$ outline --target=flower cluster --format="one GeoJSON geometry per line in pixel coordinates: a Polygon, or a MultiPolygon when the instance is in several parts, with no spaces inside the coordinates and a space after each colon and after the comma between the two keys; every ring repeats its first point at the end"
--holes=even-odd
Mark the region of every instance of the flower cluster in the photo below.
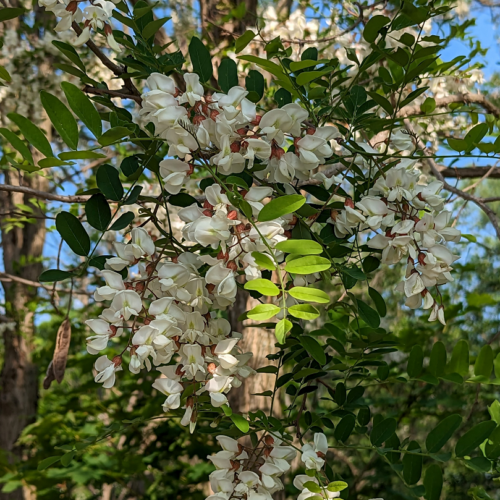
{"type": "Polygon", "coordinates": [[[222,448],[222,451],[208,457],[217,469],[210,474],[210,483],[213,493],[206,500],[224,500],[235,499],[258,500],[272,500],[274,493],[285,489],[280,477],[291,469],[291,461],[296,457],[296,450],[292,447],[283,444],[281,438],[265,435],[256,447],[246,447],[229,437],[225,436],[217,436],[217,440],[222,448]]]}
{"type": "Polygon", "coordinates": [[[71,44],[76,47],[80,47],[90,40],[92,30],[95,31],[102,30],[106,37],[108,45],[114,50],[120,52],[121,48],[114,38],[111,25],[112,12],[118,1],[98,0],[87,6],[82,10],[79,5],[83,1],[79,0],[39,0],[39,5],[51,12],[60,19],[54,30],[58,32],[65,32],[72,29],[72,23],[83,23],[83,28],[80,34],[71,39],[71,44]]]}
{"type": "MultiPolygon", "coordinates": [[[[157,254],[154,242],[144,228],[134,228],[128,244],[116,244],[117,257],[109,258],[102,273],[107,285],[95,289],[95,301],[110,301],[109,307],[103,310],[99,318],[87,320],[87,324],[95,334],[87,339],[87,351],[94,355],[106,348],[111,338],[129,334],[128,349],[130,356],[129,370],[134,373],[157,366],[162,375],[152,386],[167,397],[162,408],[167,412],[181,407],[181,395],[190,384],[196,384],[197,391],[186,399],[182,424],[195,428],[197,399],[207,391],[212,406],[219,407],[228,403],[226,393],[233,387],[241,385],[241,379],[249,376],[254,371],[247,366],[252,353],[242,353],[238,346],[241,335],[232,331],[228,321],[218,317],[215,311],[232,303],[236,295],[236,284],[233,271],[218,262],[201,275],[199,270],[205,265],[202,259],[193,253],[185,252],[173,257],[164,258],[157,254]],[[124,281],[121,273],[125,268],[138,265],[137,276],[124,281]]],[[[122,356],[118,355],[111,360],[104,356],[99,357],[95,365],[97,373],[95,380],[107,388],[114,386],[116,371],[121,370],[122,356]]]]}

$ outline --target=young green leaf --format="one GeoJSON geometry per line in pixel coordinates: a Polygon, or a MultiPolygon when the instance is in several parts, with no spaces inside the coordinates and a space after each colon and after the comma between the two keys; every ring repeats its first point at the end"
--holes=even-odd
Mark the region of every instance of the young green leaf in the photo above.
{"type": "Polygon", "coordinates": [[[295,317],[300,319],[311,320],[319,317],[319,311],[313,306],[309,304],[300,304],[291,306],[288,310],[291,315],[295,317]]]}
{"type": "Polygon", "coordinates": [[[61,137],[62,139],[71,149],[76,150],[78,147],[79,132],[77,123],[72,114],[64,104],[55,96],[42,90],[40,94],[42,104],[54,127],[61,137]]]}
{"type": "Polygon", "coordinates": [[[250,425],[249,427],[249,423],[242,415],[233,413],[229,416],[235,425],[241,432],[246,433],[249,431],[250,425]]]}
{"type": "Polygon", "coordinates": [[[306,200],[302,195],[286,195],[274,199],[264,206],[260,212],[258,218],[258,222],[264,222],[276,219],[284,215],[292,213],[299,209],[304,204],[306,200]]]}
{"type": "Polygon", "coordinates": [[[260,267],[270,270],[275,270],[276,268],[275,264],[273,262],[270,257],[264,254],[262,254],[258,252],[252,252],[252,256],[255,260],[256,264],[260,267]]]}
{"type": "Polygon", "coordinates": [[[277,323],[275,330],[275,334],[276,338],[279,343],[284,343],[286,339],[286,334],[292,329],[293,325],[290,321],[285,318],[284,318],[277,323]]]}
{"type": "Polygon", "coordinates": [[[311,255],[288,261],[285,267],[286,271],[293,274],[299,274],[303,275],[307,274],[311,274],[324,271],[329,269],[331,265],[330,261],[327,258],[311,255]]]}
{"type": "Polygon", "coordinates": [[[254,279],[256,280],[247,281],[244,287],[247,290],[251,290],[256,291],[266,296],[277,296],[280,292],[278,287],[273,283],[269,280],[265,279],[254,279]]]}
{"type": "Polygon", "coordinates": [[[303,255],[320,255],[323,251],[323,247],[318,242],[311,240],[297,240],[289,239],[278,243],[275,248],[283,252],[292,254],[303,255]]]}
{"type": "Polygon", "coordinates": [[[255,320],[259,320],[260,321],[269,319],[276,315],[281,309],[275,305],[271,304],[260,304],[255,307],[247,313],[248,318],[255,320]]]}
{"type": "Polygon", "coordinates": [[[472,452],[487,439],[496,427],[496,423],[493,421],[485,421],[476,425],[460,438],[457,443],[455,449],[455,454],[459,457],[463,457],[470,454],[472,452]]]}
{"type": "Polygon", "coordinates": [[[330,303],[330,296],[325,292],[316,288],[308,287],[294,287],[287,291],[291,296],[299,300],[310,302],[325,303],[330,303]]]}

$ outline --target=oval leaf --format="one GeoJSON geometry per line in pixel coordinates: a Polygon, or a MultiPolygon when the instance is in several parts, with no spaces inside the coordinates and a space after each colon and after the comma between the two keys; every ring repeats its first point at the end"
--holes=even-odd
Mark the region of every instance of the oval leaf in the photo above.
{"type": "Polygon", "coordinates": [[[263,207],[258,216],[259,222],[271,221],[284,215],[292,213],[299,209],[305,203],[306,199],[301,195],[286,195],[273,199],[263,207]]]}
{"type": "Polygon", "coordinates": [[[58,232],[74,253],[81,256],[87,256],[90,251],[91,244],[90,243],[90,239],[83,226],[77,217],[68,212],[60,212],[56,218],[56,228],[58,232]]]}
{"type": "Polygon", "coordinates": [[[290,261],[286,263],[285,270],[288,272],[295,274],[311,274],[327,270],[332,266],[329,260],[323,257],[315,256],[307,256],[296,259],[290,261]]]}

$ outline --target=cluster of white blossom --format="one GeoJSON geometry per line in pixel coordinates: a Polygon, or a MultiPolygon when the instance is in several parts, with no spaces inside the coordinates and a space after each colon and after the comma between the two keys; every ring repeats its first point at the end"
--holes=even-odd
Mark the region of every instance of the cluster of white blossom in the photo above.
{"type": "Polygon", "coordinates": [[[120,1],[97,0],[87,5],[82,9],[79,4],[86,3],[79,0],[39,0],[39,5],[51,12],[60,19],[55,28],[55,32],[68,32],[72,27],[73,23],[83,23],[83,28],[81,32],[78,36],[74,36],[69,40],[72,45],[79,48],[91,39],[91,31],[103,30],[107,40],[108,45],[114,50],[120,52],[121,48],[114,38],[112,31],[111,23],[112,13],[115,6],[120,1]]]}
{"type": "MultiPolygon", "coordinates": [[[[129,334],[128,349],[130,356],[129,370],[133,373],[156,366],[162,374],[152,386],[167,397],[162,408],[167,412],[181,407],[181,395],[189,385],[200,384],[200,388],[185,401],[185,412],[181,423],[195,429],[197,398],[207,391],[214,408],[228,403],[226,394],[231,388],[241,386],[241,380],[254,372],[247,365],[252,353],[242,353],[238,346],[241,335],[232,331],[228,321],[217,317],[216,310],[230,305],[236,298],[236,284],[232,269],[213,264],[203,277],[199,271],[204,264],[203,258],[187,251],[174,257],[164,258],[156,253],[155,243],[144,228],[133,228],[129,244],[115,243],[117,256],[107,260],[106,268],[102,273],[107,285],[95,289],[95,301],[111,301],[98,319],[90,319],[86,322],[95,334],[87,339],[87,351],[94,355],[106,348],[111,338],[129,334]],[[138,264],[138,275],[125,281],[119,271],[138,264]]],[[[115,372],[122,369],[122,354],[111,359],[104,355],[98,358],[95,365],[97,372],[95,380],[108,389],[115,384],[115,372]]]]}
{"type": "MultiPolygon", "coordinates": [[[[398,285],[398,290],[404,292],[407,298],[406,305],[411,308],[432,309],[429,321],[438,320],[445,325],[443,305],[438,303],[433,297],[429,289],[435,287],[439,296],[438,286],[453,281],[451,274],[453,264],[459,257],[453,254],[443,243],[461,241],[461,231],[448,225],[452,214],[444,209],[445,200],[440,194],[444,184],[437,180],[427,183],[418,169],[416,160],[404,157],[384,173],[380,173],[373,186],[359,201],[355,202],[350,198],[344,199],[345,210],[332,210],[329,222],[333,224],[336,236],[342,238],[352,235],[356,231],[379,232],[367,242],[369,247],[382,251],[382,263],[395,264],[407,257],[407,268],[405,281],[398,285]]],[[[358,143],[359,147],[370,156],[357,155],[355,161],[369,176],[386,165],[375,165],[378,151],[365,144],[358,143]]],[[[413,145],[413,137],[401,130],[391,135],[391,145],[398,152],[410,150],[413,145]]]]}
{"type": "Polygon", "coordinates": [[[222,448],[222,451],[208,457],[216,468],[210,475],[210,483],[213,493],[206,500],[224,500],[235,499],[258,500],[272,500],[274,493],[283,490],[284,486],[280,478],[290,470],[292,461],[296,455],[296,450],[292,447],[283,444],[281,439],[277,436],[266,435],[256,447],[245,447],[232,438],[225,436],[217,436],[217,440],[222,448]]]}

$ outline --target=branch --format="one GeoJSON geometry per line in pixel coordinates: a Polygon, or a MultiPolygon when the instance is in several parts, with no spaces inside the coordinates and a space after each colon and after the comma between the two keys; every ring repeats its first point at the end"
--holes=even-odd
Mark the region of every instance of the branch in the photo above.
{"type": "MultiPolygon", "coordinates": [[[[445,107],[451,104],[456,103],[468,104],[473,103],[479,105],[489,113],[494,115],[496,118],[500,118],[500,108],[497,107],[492,103],[482,94],[460,94],[435,99],[436,107],[445,107]]],[[[398,117],[403,117],[415,115],[420,115],[424,114],[420,109],[420,105],[415,105],[411,106],[405,106],[397,114],[398,117]]]]}
{"type": "Polygon", "coordinates": [[[83,91],[90,94],[101,95],[109,95],[113,97],[116,97],[124,99],[132,99],[140,105],[143,102],[141,97],[130,92],[128,88],[123,87],[119,90],[99,89],[88,85],[84,87],[83,91]]]}
{"type": "Polygon", "coordinates": [[[443,177],[452,178],[464,179],[481,178],[486,176],[487,174],[489,178],[500,178],[500,168],[487,166],[483,166],[477,167],[475,166],[471,167],[451,168],[442,166],[438,166],[438,168],[443,177]]]}
{"type": "Polygon", "coordinates": [[[23,193],[41,199],[53,201],[57,201],[65,203],[86,203],[90,197],[90,195],[81,195],[67,196],[54,194],[42,191],[38,191],[29,187],[12,185],[0,184],[0,191],[12,193],[18,192],[19,193],[23,193]]]}
{"type": "MultiPolygon", "coordinates": [[[[498,218],[494,210],[491,209],[484,200],[463,191],[447,183],[437,164],[436,163],[433,158],[426,158],[425,161],[428,165],[436,178],[443,183],[443,188],[448,191],[455,194],[465,200],[471,201],[479,207],[486,214],[494,228],[498,238],[500,239],[500,227],[498,218]]],[[[405,119],[404,121],[406,128],[416,136],[415,132],[409,120],[405,119]]],[[[423,151],[427,150],[424,143],[419,139],[417,139],[418,145],[423,151]]]]}

